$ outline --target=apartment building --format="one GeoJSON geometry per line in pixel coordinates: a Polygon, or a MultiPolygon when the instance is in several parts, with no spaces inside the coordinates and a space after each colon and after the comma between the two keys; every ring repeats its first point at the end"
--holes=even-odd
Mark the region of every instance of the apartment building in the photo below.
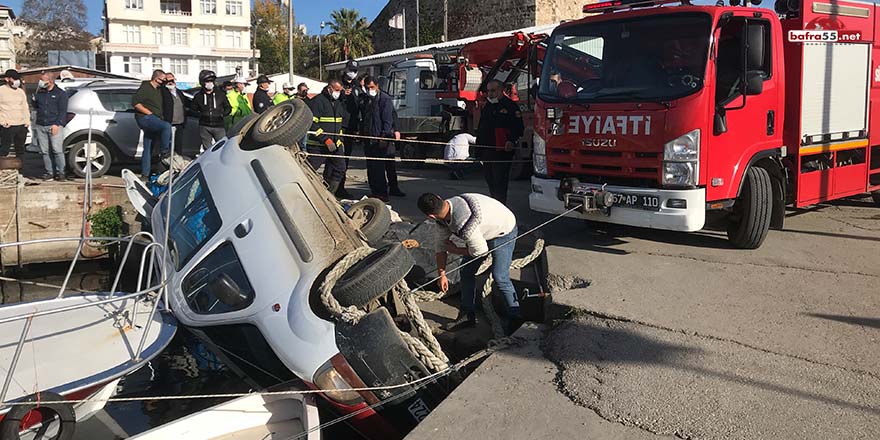
{"type": "Polygon", "coordinates": [[[108,39],[104,46],[109,62],[110,73],[126,75],[147,79],[155,68],[175,73],[180,88],[196,85],[199,71],[209,69],[220,75],[234,74],[239,71],[246,76],[249,72],[249,63],[252,58],[259,59],[259,51],[251,50],[251,0],[105,0],[106,32],[108,39]]]}
{"type": "Polygon", "coordinates": [[[16,68],[15,41],[15,34],[16,30],[15,21],[15,15],[12,9],[7,6],[0,5],[0,71],[4,71],[11,68],[16,68]]]}

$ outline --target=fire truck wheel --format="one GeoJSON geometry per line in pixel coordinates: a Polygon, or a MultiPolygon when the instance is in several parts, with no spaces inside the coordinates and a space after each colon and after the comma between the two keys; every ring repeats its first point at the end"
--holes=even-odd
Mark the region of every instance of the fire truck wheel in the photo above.
{"type": "Polygon", "coordinates": [[[760,247],[767,235],[771,221],[772,205],[772,197],[771,180],[769,174],[764,168],[752,167],[747,170],[744,176],[745,180],[739,197],[734,204],[733,213],[727,228],[728,238],[734,246],[744,249],[755,249],[760,247]]]}
{"type": "Polygon", "coordinates": [[[880,191],[876,191],[872,193],[872,196],[873,200],[878,207],[880,207],[880,191]]]}

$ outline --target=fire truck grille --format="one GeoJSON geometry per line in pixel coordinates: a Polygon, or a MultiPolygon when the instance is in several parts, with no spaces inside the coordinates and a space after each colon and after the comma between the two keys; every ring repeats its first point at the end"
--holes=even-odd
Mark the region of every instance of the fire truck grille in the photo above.
{"type": "Polygon", "coordinates": [[[662,153],[654,152],[640,152],[589,150],[562,148],[557,147],[548,149],[548,172],[553,177],[575,177],[582,181],[592,183],[606,183],[616,185],[648,187],[658,187],[662,162],[662,153]]]}

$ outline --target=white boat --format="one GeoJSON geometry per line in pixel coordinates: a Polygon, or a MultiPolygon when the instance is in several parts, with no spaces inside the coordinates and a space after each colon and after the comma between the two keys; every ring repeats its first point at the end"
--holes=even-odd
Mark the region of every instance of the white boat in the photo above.
{"type": "MultiPolygon", "coordinates": [[[[37,438],[47,435],[61,440],[71,438],[77,422],[87,419],[105,406],[106,400],[115,394],[119,379],[143,366],[165,349],[175,335],[178,321],[160,306],[162,302],[161,289],[154,287],[137,292],[125,294],[88,294],[63,297],[47,300],[0,306],[0,434],[0,439],[37,438]]],[[[31,243],[8,243],[0,246],[26,245],[31,243]]],[[[150,284],[151,277],[148,273],[145,284],[150,284]]]]}
{"type": "Polygon", "coordinates": [[[319,428],[320,422],[313,395],[281,394],[252,394],[235,399],[163,425],[130,438],[130,440],[152,440],[183,439],[192,440],[273,439],[292,439],[319,440],[321,436],[319,428]]]}

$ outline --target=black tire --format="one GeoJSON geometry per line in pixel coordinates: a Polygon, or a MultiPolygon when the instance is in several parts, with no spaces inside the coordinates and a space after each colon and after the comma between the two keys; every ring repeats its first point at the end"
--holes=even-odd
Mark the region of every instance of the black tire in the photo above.
{"type": "Polygon", "coordinates": [[[764,168],[752,167],[747,170],[744,176],[744,182],[741,193],[734,205],[733,217],[728,225],[727,232],[729,240],[734,246],[744,249],[756,249],[760,247],[767,235],[771,221],[773,200],[772,196],[771,179],[768,172],[764,168]]]}
{"type": "Polygon", "coordinates": [[[332,292],[337,301],[343,306],[350,306],[363,307],[387,292],[410,272],[415,262],[410,252],[399,243],[393,243],[378,249],[351,267],[337,282],[332,292]]]}
{"type": "Polygon", "coordinates": [[[227,138],[231,138],[240,135],[242,136],[242,139],[246,139],[255,122],[260,116],[260,114],[253,113],[246,116],[242,119],[233,124],[227,132],[227,138]]]}
{"type": "Polygon", "coordinates": [[[40,411],[45,419],[50,415],[57,415],[59,420],[59,430],[57,435],[51,440],[71,440],[74,436],[76,420],[76,414],[71,404],[41,404],[37,401],[62,401],[66,399],[56,393],[48,391],[39,392],[39,400],[37,395],[31,395],[24,399],[24,402],[34,402],[30,405],[14,406],[5,416],[0,426],[0,439],[7,440],[20,439],[19,433],[22,419],[29,413],[34,410],[40,411]]]}
{"type": "Polygon", "coordinates": [[[879,208],[880,206],[880,191],[876,191],[871,193],[874,202],[879,208]]]}
{"type": "MultiPolygon", "coordinates": [[[[78,177],[85,177],[87,160],[85,148],[87,141],[83,140],[74,143],[68,151],[67,156],[68,167],[78,177]]],[[[100,142],[92,141],[96,146],[95,152],[92,158],[92,177],[98,177],[102,176],[108,172],[113,161],[113,157],[109,148],[100,142]]]]}
{"type": "Polygon", "coordinates": [[[251,131],[250,137],[258,147],[278,144],[282,146],[289,147],[299,143],[311,127],[313,120],[312,112],[301,99],[293,99],[270,107],[261,114],[251,131]]]}
{"type": "Polygon", "coordinates": [[[350,218],[357,220],[362,215],[363,223],[358,225],[370,245],[374,245],[380,241],[385,235],[389,229],[391,222],[391,218],[390,213],[384,202],[375,198],[367,198],[352,205],[349,209],[347,213],[350,218]]]}

